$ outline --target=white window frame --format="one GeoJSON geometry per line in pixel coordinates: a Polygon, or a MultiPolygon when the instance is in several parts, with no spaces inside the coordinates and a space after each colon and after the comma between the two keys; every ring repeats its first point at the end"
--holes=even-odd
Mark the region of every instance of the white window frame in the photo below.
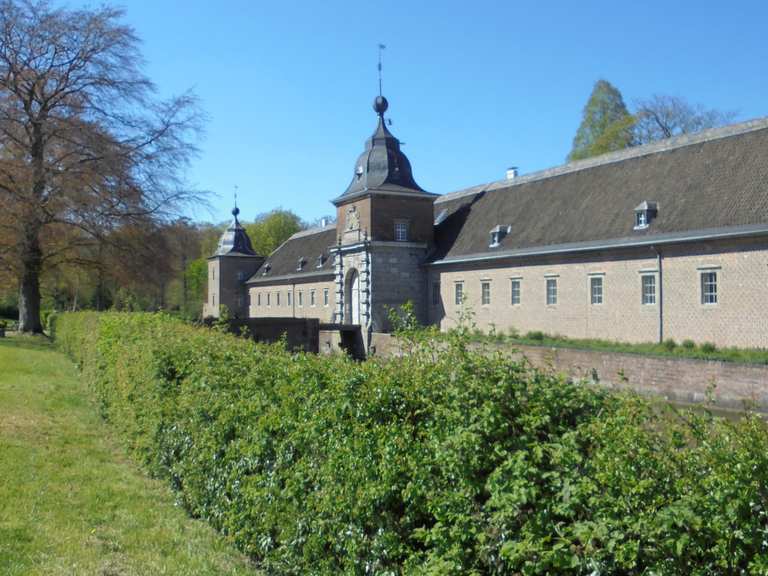
{"type": "Polygon", "coordinates": [[[641,275],[641,304],[644,306],[652,306],[656,305],[657,301],[658,282],[656,273],[646,273],[641,275]],[[646,290],[646,284],[649,280],[653,289],[652,292],[646,290]]]}
{"type": "Polygon", "coordinates": [[[316,290],[311,288],[310,293],[310,307],[315,307],[316,305],[316,290]]]}
{"type": "Polygon", "coordinates": [[[409,241],[409,222],[406,220],[395,220],[394,225],[394,235],[395,241],[400,242],[405,242],[409,241]]]}
{"type": "Polygon", "coordinates": [[[287,292],[287,306],[289,306],[289,308],[292,304],[292,293],[289,289],[287,292]]]}
{"type": "Polygon", "coordinates": [[[456,306],[460,306],[464,303],[466,296],[464,292],[464,281],[458,281],[454,283],[454,303],[456,306]]]}
{"type": "Polygon", "coordinates": [[[329,289],[324,287],[323,292],[323,306],[328,308],[329,304],[329,289]]]}
{"type": "Polygon", "coordinates": [[[270,296],[271,294],[272,293],[268,292],[266,294],[266,305],[267,307],[271,307],[271,300],[270,296]]]}
{"type": "Polygon", "coordinates": [[[280,305],[280,293],[278,290],[276,293],[276,306],[279,307],[280,305]]]}
{"type": "Polygon", "coordinates": [[[299,307],[303,307],[303,292],[304,291],[300,290],[298,292],[298,305],[299,307]]]}
{"type": "Polygon", "coordinates": [[[491,280],[481,280],[481,306],[489,306],[491,303],[491,280]]]}
{"type": "Polygon", "coordinates": [[[588,282],[590,305],[596,305],[598,306],[603,304],[605,299],[604,297],[605,289],[604,274],[592,274],[588,276],[589,280],[588,282]]]}
{"type": "Polygon", "coordinates": [[[637,230],[644,229],[648,228],[649,222],[648,216],[648,212],[644,210],[638,210],[635,214],[635,224],[634,229],[637,230]]]}
{"type": "Polygon", "coordinates": [[[510,305],[515,306],[521,305],[522,285],[522,278],[510,278],[510,305]]]}
{"type": "Polygon", "coordinates": [[[556,306],[558,302],[558,277],[545,277],[545,286],[546,306],[556,306]]]}
{"type": "Polygon", "coordinates": [[[261,293],[257,293],[257,305],[259,308],[262,304],[261,293]]]}
{"type": "Polygon", "coordinates": [[[719,301],[719,294],[718,290],[720,282],[718,275],[719,269],[703,269],[699,271],[700,303],[704,306],[716,306],[719,301]]]}

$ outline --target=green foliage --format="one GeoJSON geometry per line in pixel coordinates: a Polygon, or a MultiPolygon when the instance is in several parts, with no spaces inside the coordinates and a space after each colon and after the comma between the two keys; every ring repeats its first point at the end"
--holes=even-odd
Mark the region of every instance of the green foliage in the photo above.
{"type": "Polygon", "coordinates": [[[669,338],[665,340],[664,339],[663,346],[667,351],[674,351],[677,346],[676,340],[669,338]]]}
{"type": "Polygon", "coordinates": [[[702,352],[710,354],[716,352],[717,348],[713,343],[708,342],[704,342],[701,346],[701,350],[702,352]]]}
{"type": "Polygon", "coordinates": [[[259,216],[252,224],[245,224],[246,230],[251,240],[253,247],[257,254],[266,256],[270,254],[293,234],[301,230],[303,226],[300,218],[292,212],[287,210],[277,209],[259,216]]]}
{"type": "Polygon", "coordinates": [[[660,343],[632,343],[598,339],[590,339],[570,338],[559,335],[552,335],[537,331],[530,331],[520,336],[516,330],[512,329],[505,334],[495,333],[484,333],[479,330],[472,331],[472,339],[476,342],[506,344],[510,345],[519,344],[541,346],[571,348],[633,354],[688,358],[757,364],[768,364],[768,348],[718,348],[714,344],[705,342],[700,345],[691,340],[686,340],[679,344],[673,339],[669,338],[660,343]]]}
{"type": "Polygon", "coordinates": [[[584,109],[581,123],[574,138],[572,149],[568,157],[569,161],[584,159],[608,152],[622,149],[633,145],[634,139],[633,131],[635,123],[634,117],[630,115],[619,90],[607,81],[603,80],[598,80],[584,109]]]}
{"type": "Polygon", "coordinates": [[[541,331],[528,331],[525,336],[526,338],[534,341],[538,341],[540,342],[544,340],[545,336],[543,332],[541,331]]]}
{"type": "Polygon", "coordinates": [[[618,396],[595,387],[533,370],[529,365],[468,346],[467,331],[455,331],[436,339],[412,332],[410,353],[401,358],[355,362],[342,356],[302,355],[184,324],[165,315],[80,313],[57,316],[57,341],[80,365],[106,416],[142,462],[173,485],[183,506],[224,533],[271,574],[680,574],[759,573],[768,564],[768,434],[762,420],[749,416],[736,424],[686,412],[660,414],[637,396],[618,396]]]}

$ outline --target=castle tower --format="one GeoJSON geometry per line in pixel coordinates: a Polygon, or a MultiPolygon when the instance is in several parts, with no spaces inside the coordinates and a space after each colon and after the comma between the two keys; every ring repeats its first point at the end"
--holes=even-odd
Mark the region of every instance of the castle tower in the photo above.
{"type": "Polygon", "coordinates": [[[246,231],[238,220],[239,210],[236,206],[232,211],[233,220],[221,237],[215,254],[208,259],[208,286],[207,299],[203,307],[203,317],[220,317],[220,306],[226,306],[229,310],[230,316],[237,318],[248,318],[248,297],[245,283],[260,267],[265,258],[256,254],[246,231]]]}
{"type": "Polygon", "coordinates": [[[337,209],[337,245],[334,249],[336,296],[336,322],[360,325],[364,335],[389,330],[387,311],[389,307],[395,308],[410,300],[414,303],[417,315],[422,322],[426,322],[426,276],[421,266],[433,243],[433,203],[437,195],[425,191],[414,181],[410,163],[400,148],[400,143],[387,128],[384,115],[389,106],[385,97],[377,96],[373,106],[378,118],[376,130],[366,143],[365,149],[356,162],[352,180],[345,192],[333,201],[337,209]]]}

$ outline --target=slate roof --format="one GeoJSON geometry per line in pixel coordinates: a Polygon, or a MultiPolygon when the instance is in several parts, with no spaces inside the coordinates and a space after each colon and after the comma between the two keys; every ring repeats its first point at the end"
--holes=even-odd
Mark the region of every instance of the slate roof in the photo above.
{"type": "Polygon", "coordinates": [[[399,141],[388,129],[385,121],[384,114],[388,107],[387,99],[379,95],[374,102],[374,109],[378,115],[377,127],[373,135],[366,141],[365,150],[356,161],[352,180],[344,193],[333,201],[337,204],[348,199],[376,191],[436,196],[425,191],[415,182],[409,160],[401,150],[399,141]]]}
{"type": "Polygon", "coordinates": [[[239,210],[236,206],[232,212],[234,218],[228,227],[221,236],[216,251],[213,256],[256,256],[249,237],[246,231],[238,221],[239,210]]]}
{"type": "Polygon", "coordinates": [[[248,284],[269,283],[274,283],[282,281],[303,281],[318,280],[333,274],[333,263],[328,249],[337,243],[336,224],[329,226],[297,232],[272,252],[258,270],[247,282],[248,284]],[[297,270],[300,257],[306,260],[301,270],[297,270]],[[323,257],[321,267],[317,266],[319,256],[323,257]]]}
{"type": "Polygon", "coordinates": [[[566,251],[570,248],[667,240],[703,232],[754,232],[768,227],[768,118],[747,122],[633,148],[515,178],[478,186],[440,197],[435,201],[436,247],[430,258],[432,262],[532,253],[548,248],[566,251]],[[658,213],[646,230],[634,230],[634,209],[644,202],[657,202],[658,213]],[[497,248],[489,248],[489,233],[496,225],[511,225],[511,231],[497,248]]]}

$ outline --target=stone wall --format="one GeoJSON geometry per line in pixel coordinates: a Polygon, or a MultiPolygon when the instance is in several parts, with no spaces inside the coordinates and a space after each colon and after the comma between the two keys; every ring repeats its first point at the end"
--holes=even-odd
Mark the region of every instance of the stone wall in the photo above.
{"type": "Polygon", "coordinates": [[[427,248],[425,244],[398,242],[374,242],[372,247],[371,266],[372,281],[371,290],[373,329],[376,332],[389,330],[387,308],[397,308],[409,300],[413,302],[417,316],[421,322],[427,322],[426,297],[426,275],[421,265],[426,255],[427,248]]]}

